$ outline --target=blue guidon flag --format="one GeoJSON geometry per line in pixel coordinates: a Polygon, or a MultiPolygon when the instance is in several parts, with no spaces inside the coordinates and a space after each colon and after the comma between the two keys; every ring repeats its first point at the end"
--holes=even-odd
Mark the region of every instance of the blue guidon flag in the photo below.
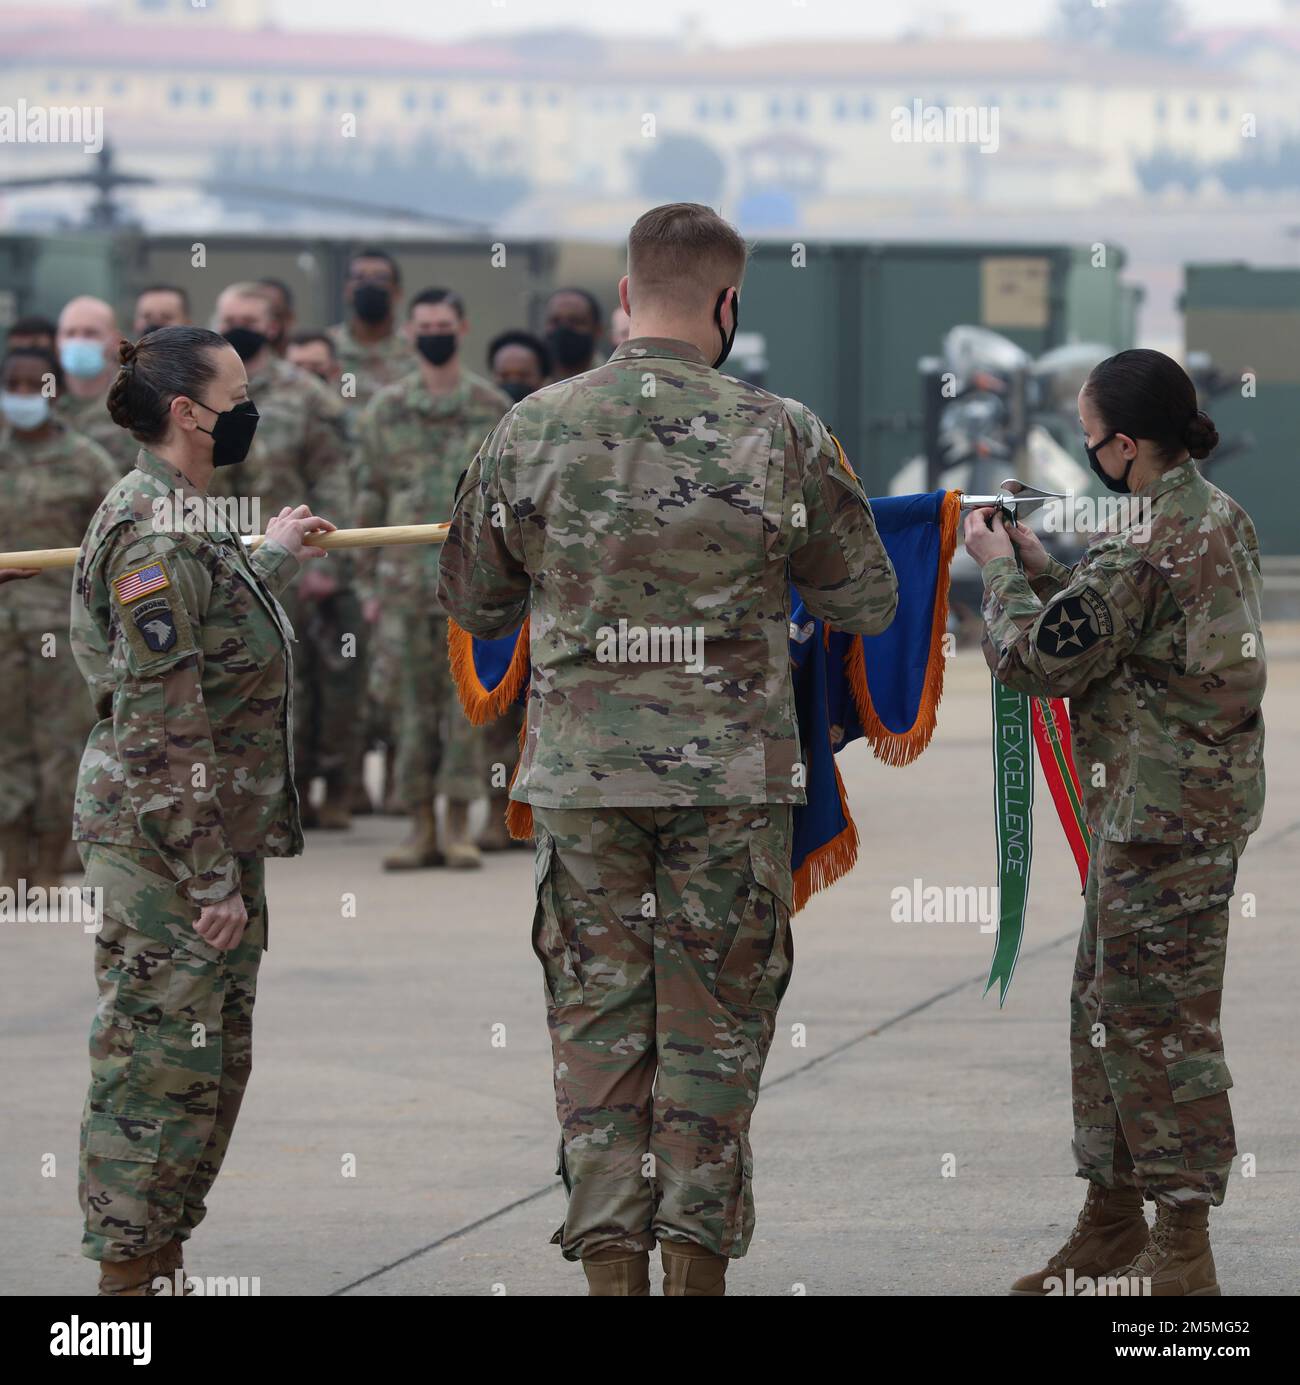
{"type": "MultiPolygon", "coordinates": [[[[794,808],[792,855],[795,908],[846,873],[856,860],[859,839],[834,756],[853,740],[867,738],[878,758],[891,765],[907,765],[929,745],[942,692],[950,562],[955,549],[961,493],[940,491],[926,494],[871,500],[877,529],[898,577],[899,605],[890,628],[877,637],[839,633],[808,614],[795,589],[791,589],[790,649],[800,741],[807,766],[806,804],[794,808]]],[[[529,673],[527,622],[510,637],[480,641],[449,620],[450,661],[461,704],[469,720],[478,726],[503,714],[514,702],[526,700],[529,673]]],[[[506,818],[511,835],[521,839],[533,835],[530,806],[511,801],[506,818]]]]}

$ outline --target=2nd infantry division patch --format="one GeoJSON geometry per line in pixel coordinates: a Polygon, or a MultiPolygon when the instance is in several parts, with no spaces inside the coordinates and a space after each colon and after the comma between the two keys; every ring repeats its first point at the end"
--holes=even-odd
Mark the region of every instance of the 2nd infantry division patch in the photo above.
{"type": "Polygon", "coordinates": [[[1067,596],[1050,607],[1040,624],[1036,643],[1039,650],[1050,657],[1068,658],[1084,652],[1112,633],[1114,625],[1110,611],[1102,597],[1085,588],[1079,593],[1067,596]]]}

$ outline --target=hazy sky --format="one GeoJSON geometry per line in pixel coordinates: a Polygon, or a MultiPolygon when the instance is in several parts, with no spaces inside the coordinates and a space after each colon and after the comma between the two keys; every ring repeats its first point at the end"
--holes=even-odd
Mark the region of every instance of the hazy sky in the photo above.
{"type": "MultiPolygon", "coordinates": [[[[957,17],[970,32],[1023,32],[1041,27],[1054,10],[1056,0],[644,0],[424,0],[345,0],[276,0],[275,11],[284,26],[387,29],[453,37],[550,25],[579,25],[595,30],[633,34],[676,32],[694,15],[707,38],[724,43],[746,39],[863,37],[892,35],[907,25],[937,21],[944,13],[957,17]]],[[[1187,7],[1193,21],[1215,26],[1279,20],[1284,0],[1189,0],[1187,7]]],[[[1111,0],[1115,3],[1142,4],[1147,0],[1111,0]]]]}

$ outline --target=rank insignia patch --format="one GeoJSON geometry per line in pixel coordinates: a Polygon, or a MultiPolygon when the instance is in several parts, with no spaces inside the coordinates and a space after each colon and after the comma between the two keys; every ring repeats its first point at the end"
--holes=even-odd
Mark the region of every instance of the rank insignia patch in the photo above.
{"type": "Polygon", "coordinates": [[[113,585],[119,604],[130,604],[153,592],[165,589],[171,585],[164,566],[159,560],[146,566],[114,579],[113,585]]]}
{"type": "Polygon", "coordinates": [[[1057,658],[1068,658],[1084,652],[1113,631],[1113,620],[1104,600],[1093,591],[1085,589],[1077,594],[1066,597],[1049,607],[1039,626],[1036,646],[1046,655],[1057,658]]]}

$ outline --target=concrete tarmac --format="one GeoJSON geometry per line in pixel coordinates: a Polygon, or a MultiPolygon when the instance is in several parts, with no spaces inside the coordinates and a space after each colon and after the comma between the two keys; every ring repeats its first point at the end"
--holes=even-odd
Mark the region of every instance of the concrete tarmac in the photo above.
{"type": "MultiPolygon", "coordinates": [[[[1027,940],[1006,1006],[982,992],[994,940],[975,923],[891,923],[895,887],[993,885],[993,834],[988,675],[977,649],[951,659],[935,743],[908,769],[882,766],[860,742],[839,757],[863,845],[856,869],[796,917],[796,960],[753,1124],[758,1225],[749,1254],[729,1274],[729,1292],[743,1294],[1002,1294],[1013,1277],[1040,1266],[1071,1230],[1084,1193],[1071,1165],[1067,998],[1082,910],[1077,873],[1040,780],[1027,940]]],[[[398,820],[372,817],[347,834],[310,833],[304,858],[269,863],[270,942],[258,989],[254,1075],[226,1164],[186,1258],[191,1274],[257,1276],[261,1294],[584,1294],[583,1274],[547,1242],[562,1216],[549,1050],[539,968],[530,948],[532,855],[490,856],[483,871],[384,874],[378,858],[403,832],[398,820]]],[[[1300,1117],[1297,1110],[1297,926],[1300,921],[1300,631],[1269,630],[1268,813],[1244,857],[1234,904],[1223,1020],[1240,1151],[1225,1205],[1211,1218],[1224,1294],[1293,1294],[1300,1285],[1300,1117]]],[[[90,939],[74,924],[9,923],[0,1005],[0,1054],[5,1075],[0,1148],[0,1293],[94,1293],[95,1266],[81,1257],[76,1185],[78,1124],[87,1081],[86,1036],[94,1005],[90,939]]]]}

